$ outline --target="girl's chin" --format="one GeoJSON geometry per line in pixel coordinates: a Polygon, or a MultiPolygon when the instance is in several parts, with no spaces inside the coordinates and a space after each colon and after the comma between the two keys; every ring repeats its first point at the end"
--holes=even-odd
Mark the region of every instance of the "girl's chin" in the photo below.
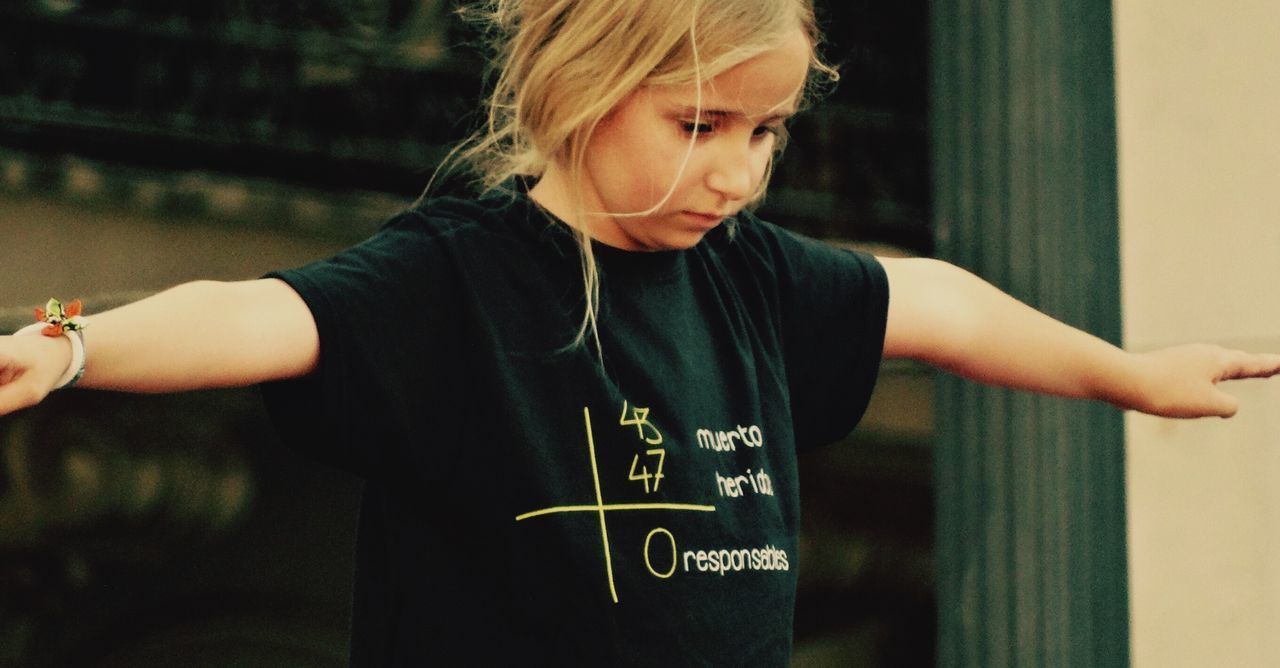
{"type": "Polygon", "coordinates": [[[628,229],[620,225],[597,228],[591,231],[592,238],[599,243],[625,251],[648,252],[683,250],[696,246],[706,234],[720,225],[725,220],[723,216],[701,214],[690,212],[679,213],[645,221],[634,229],[643,234],[629,234],[628,229]]]}

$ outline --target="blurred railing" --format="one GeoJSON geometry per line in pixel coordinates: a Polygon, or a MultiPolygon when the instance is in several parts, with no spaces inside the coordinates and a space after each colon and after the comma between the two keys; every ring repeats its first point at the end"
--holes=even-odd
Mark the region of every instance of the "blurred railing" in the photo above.
{"type": "MultiPolygon", "coordinates": [[[[199,170],[273,179],[328,190],[355,189],[415,197],[448,148],[477,124],[484,66],[475,30],[454,17],[455,0],[334,0],[163,2],[148,0],[20,0],[0,6],[0,40],[7,54],[0,61],[0,146],[48,155],[68,154],[161,169],[199,170]]],[[[842,82],[822,104],[795,120],[789,158],[780,163],[765,215],[816,236],[889,242],[924,254],[931,251],[925,108],[924,2],[823,4],[831,42],[827,57],[842,66],[842,82]]]]}

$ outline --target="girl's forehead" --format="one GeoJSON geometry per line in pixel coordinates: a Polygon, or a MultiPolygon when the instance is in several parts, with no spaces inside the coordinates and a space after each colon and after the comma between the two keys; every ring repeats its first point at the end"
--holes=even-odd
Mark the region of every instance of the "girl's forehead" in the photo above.
{"type": "Polygon", "coordinates": [[[672,105],[695,108],[700,95],[702,108],[742,114],[751,117],[786,116],[794,113],[807,78],[812,55],[809,39],[798,29],[793,36],[778,46],[736,65],[704,82],[699,92],[697,85],[663,86],[653,90],[659,100],[672,105]]]}

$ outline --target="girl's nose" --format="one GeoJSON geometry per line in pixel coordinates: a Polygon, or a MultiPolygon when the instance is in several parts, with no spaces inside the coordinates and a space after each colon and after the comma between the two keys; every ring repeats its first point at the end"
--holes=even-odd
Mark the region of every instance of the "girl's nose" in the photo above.
{"type": "Polygon", "coordinates": [[[726,199],[736,201],[746,199],[754,190],[752,161],[749,149],[735,150],[729,147],[718,147],[720,148],[706,176],[706,186],[726,199]]]}

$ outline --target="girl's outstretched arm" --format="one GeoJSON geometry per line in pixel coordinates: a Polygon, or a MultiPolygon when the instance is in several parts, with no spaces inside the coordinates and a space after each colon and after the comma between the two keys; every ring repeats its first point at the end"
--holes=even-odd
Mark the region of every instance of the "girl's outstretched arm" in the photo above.
{"type": "Polygon", "coordinates": [[[884,355],[917,359],[979,382],[1067,397],[1104,400],[1122,408],[1169,417],[1231,416],[1237,411],[1237,400],[1215,386],[1221,380],[1267,377],[1280,373],[1280,355],[1247,353],[1204,344],[1185,345],[1142,354],[1129,353],[1091,335],[1061,323],[1016,300],[965,270],[937,260],[880,258],[890,280],[890,302],[884,355]]]}
{"type": "MultiPolygon", "coordinates": [[[[274,279],[227,283],[202,281],[184,284],[123,307],[87,317],[91,325],[84,331],[87,355],[85,373],[78,386],[149,393],[236,386],[304,375],[315,369],[319,355],[319,340],[314,320],[302,299],[284,282],[274,279]]],[[[0,336],[0,416],[42,401],[71,361],[71,345],[64,337],[24,336],[0,336]]]]}

